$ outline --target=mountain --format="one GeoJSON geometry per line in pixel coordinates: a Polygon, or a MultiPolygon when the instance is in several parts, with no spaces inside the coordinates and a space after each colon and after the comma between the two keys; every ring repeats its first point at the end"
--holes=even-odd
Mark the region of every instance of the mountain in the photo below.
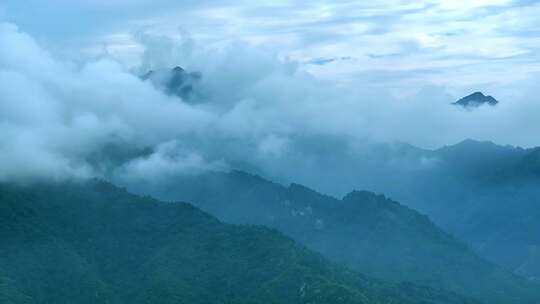
{"type": "Polygon", "coordinates": [[[441,230],[425,216],[383,196],[365,191],[353,191],[340,200],[317,192],[296,183],[286,187],[259,177],[238,171],[228,173],[211,173],[174,179],[159,189],[145,189],[145,185],[136,186],[138,191],[151,192],[167,200],[185,200],[193,202],[199,207],[228,223],[264,225],[275,228],[328,258],[360,272],[394,282],[409,281],[434,288],[448,290],[483,300],[487,303],[537,303],[540,298],[539,287],[477,256],[467,245],[441,230]]]}
{"type": "Polygon", "coordinates": [[[165,92],[166,94],[182,98],[184,101],[194,103],[197,99],[197,94],[194,89],[199,83],[201,78],[201,74],[196,72],[189,72],[178,66],[177,66],[172,69],[164,69],[153,71],[154,70],[149,71],[141,77],[142,80],[151,82],[155,86],[165,92]]]}
{"type": "Polygon", "coordinates": [[[540,247],[540,236],[532,231],[540,231],[540,207],[539,203],[540,193],[540,156],[538,148],[529,149],[507,146],[501,146],[488,142],[480,142],[468,140],[453,146],[436,150],[432,153],[439,161],[439,165],[435,169],[417,176],[417,180],[422,181],[424,190],[416,194],[411,193],[420,189],[418,185],[411,187],[407,200],[408,204],[424,210],[449,230],[472,244],[481,255],[533,280],[540,278],[540,257],[537,252],[540,247]],[[426,189],[438,189],[436,193],[426,189]]]}
{"type": "Polygon", "coordinates": [[[164,203],[148,197],[136,196],[105,182],[94,181],[33,185],[0,185],[0,302],[8,304],[37,303],[191,303],[337,303],[388,304],[393,303],[472,304],[477,302],[450,293],[408,284],[389,284],[354,273],[331,263],[273,230],[262,227],[228,225],[186,203],[164,203]]]}
{"type": "Polygon", "coordinates": [[[345,138],[317,136],[295,137],[288,147],[288,151],[276,161],[258,166],[255,160],[239,168],[268,177],[283,184],[298,183],[337,197],[343,197],[352,189],[364,189],[378,193],[383,193],[397,201],[426,215],[438,226],[466,242],[482,257],[530,280],[540,282],[540,233],[540,176],[540,148],[522,148],[483,141],[467,140],[437,149],[425,149],[402,143],[375,143],[367,141],[352,141],[345,138]]]}
{"type": "Polygon", "coordinates": [[[461,106],[466,108],[470,108],[477,107],[487,104],[487,105],[494,106],[498,104],[500,102],[495,99],[495,98],[491,96],[487,96],[480,92],[476,92],[464,97],[453,103],[455,105],[461,106]]]}
{"type": "Polygon", "coordinates": [[[532,280],[540,278],[540,262],[537,248],[540,248],[540,236],[532,231],[540,231],[540,207],[539,203],[540,191],[540,156],[538,148],[530,149],[508,146],[502,146],[489,142],[466,140],[455,145],[444,147],[436,150],[419,152],[419,157],[436,160],[430,168],[409,172],[395,168],[394,175],[402,177],[403,181],[399,184],[393,184],[387,176],[387,182],[375,181],[369,185],[363,184],[370,189],[382,189],[403,203],[428,215],[439,225],[470,244],[482,256],[515,272],[532,280]]]}
{"type": "Polygon", "coordinates": [[[533,281],[540,281],[540,235],[535,231],[540,231],[540,148],[523,148],[497,144],[487,141],[465,140],[456,144],[432,150],[399,143],[374,145],[368,145],[364,148],[355,150],[349,146],[335,144],[329,148],[319,151],[311,145],[312,155],[323,155],[316,159],[317,166],[311,165],[313,156],[295,159],[293,170],[288,170],[284,167],[274,166],[273,171],[263,173],[272,176],[278,176],[284,181],[292,180],[337,196],[345,195],[344,189],[359,188],[386,194],[401,203],[429,216],[436,225],[465,241],[482,257],[533,281]]]}

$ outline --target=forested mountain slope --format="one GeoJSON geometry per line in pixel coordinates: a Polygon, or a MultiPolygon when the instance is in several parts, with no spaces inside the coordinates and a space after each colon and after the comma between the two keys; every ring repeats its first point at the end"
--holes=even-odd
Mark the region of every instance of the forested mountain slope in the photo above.
{"type": "Polygon", "coordinates": [[[150,198],[132,195],[107,183],[94,181],[90,183],[22,186],[0,185],[0,299],[2,303],[207,303],[438,303],[475,303],[470,300],[448,293],[406,284],[395,285],[373,280],[336,266],[277,232],[263,227],[226,225],[187,203],[163,203],[150,198]]]}
{"type": "Polygon", "coordinates": [[[467,245],[438,228],[425,216],[383,196],[364,191],[353,191],[340,200],[317,192],[296,183],[286,187],[259,177],[238,171],[227,173],[210,173],[171,180],[160,189],[137,189],[160,195],[165,199],[190,201],[226,222],[248,224],[260,224],[275,228],[331,259],[366,274],[395,282],[408,281],[427,286],[449,290],[484,300],[488,303],[536,303],[540,298],[538,286],[477,256],[467,245]]]}

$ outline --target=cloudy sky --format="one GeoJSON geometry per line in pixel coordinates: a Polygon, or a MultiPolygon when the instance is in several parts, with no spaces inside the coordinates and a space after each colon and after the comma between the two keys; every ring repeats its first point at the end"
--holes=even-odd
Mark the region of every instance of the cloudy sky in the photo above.
{"type": "Polygon", "coordinates": [[[141,50],[133,36],[141,32],[151,32],[169,36],[188,35],[199,43],[207,45],[239,41],[270,48],[305,65],[305,69],[317,75],[345,83],[370,83],[393,89],[402,94],[426,84],[445,85],[456,95],[479,88],[511,96],[511,83],[535,78],[540,69],[540,6],[537,0],[433,0],[416,2],[395,0],[357,1],[209,1],[136,0],[84,1],[52,0],[45,5],[39,0],[6,0],[1,3],[3,19],[15,23],[23,30],[50,47],[80,55],[112,54],[128,65],[134,65],[141,50]]]}
{"type": "Polygon", "coordinates": [[[424,1],[420,4],[395,0],[365,1],[274,1],[56,0],[3,0],[0,5],[0,164],[3,168],[0,179],[14,176],[64,174],[87,176],[110,170],[95,162],[113,145],[127,147],[122,155],[129,155],[112,172],[123,177],[153,170],[159,176],[165,170],[187,170],[191,168],[223,168],[232,159],[270,166],[303,156],[314,146],[340,141],[350,148],[367,141],[404,142],[426,148],[435,148],[470,138],[527,147],[539,146],[540,109],[537,88],[540,77],[540,5],[537,1],[483,0],[424,1]],[[169,96],[138,76],[151,69],[170,68],[177,65],[201,73],[202,79],[195,89],[205,102],[194,104],[169,96]],[[501,100],[500,105],[468,111],[449,104],[473,91],[482,91],[501,100]],[[147,149],[151,154],[135,153],[147,149]]]}

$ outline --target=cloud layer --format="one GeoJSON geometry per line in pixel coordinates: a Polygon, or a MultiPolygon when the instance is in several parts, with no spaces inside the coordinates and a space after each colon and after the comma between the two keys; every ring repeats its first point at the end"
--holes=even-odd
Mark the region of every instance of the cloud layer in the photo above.
{"type": "Polygon", "coordinates": [[[99,176],[122,180],[167,176],[176,172],[188,173],[200,170],[223,170],[237,163],[265,168],[294,165],[297,160],[322,160],[326,149],[360,153],[358,147],[379,141],[403,141],[422,146],[434,147],[468,138],[531,146],[536,144],[539,127],[540,104],[529,96],[534,96],[535,83],[524,81],[514,99],[501,101],[500,106],[469,111],[448,105],[455,99],[442,87],[427,86],[417,94],[397,97],[376,86],[344,87],[340,83],[320,79],[305,71],[299,62],[281,57],[278,53],[246,43],[230,43],[219,48],[202,45],[193,39],[172,40],[164,36],[141,34],[137,39],[144,51],[137,71],[180,64],[190,71],[201,71],[202,77],[197,90],[204,102],[194,105],[166,94],[107,56],[82,62],[67,60],[57,53],[53,54],[12,24],[0,24],[0,45],[8,47],[0,47],[0,180],[21,179],[32,177],[99,176]]]}
{"type": "Polygon", "coordinates": [[[177,35],[179,29],[192,35],[203,44],[220,44],[241,40],[251,44],[278,50],[279,54],[306,64],[303,68],[321,77],[351,85],[377,85],[398,94],[429,84],[450,88],[456,95],[463,95],[472,90],[486,90],[497,96],[510,95],[515,91],[515,83],[535,78],[540,69],[539,59],[540,3],[536,1],[506,0],[432,0],[415,3],[402,0],[356,1],[343,0],[337,1],[197,1],[145,0],[77,1],[51,0],[45,5],[39,0],[4,0],[4,19],[16,23],[39,40],[73,56],[101,54],[105,53],[114,55],[128,65],[133,66],[141,49],[131,34],[143,29],[169,36],[177,35]],[[347,60],[331,60],[337,58],[350,58],[347,60]],[[312,62],[325,63],[313,66],[312,62]]]}

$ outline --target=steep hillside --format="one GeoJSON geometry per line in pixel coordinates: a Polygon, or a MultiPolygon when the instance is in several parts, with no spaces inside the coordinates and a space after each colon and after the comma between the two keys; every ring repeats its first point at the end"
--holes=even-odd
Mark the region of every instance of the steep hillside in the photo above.
{"type": "Polygon", "coordinates": [[[540,233],[540,182],[540,148],[527,149],[471,140],[467,140],[435,150],[422,149],[403,143],[383,144],[371,144],[367,142],[349,143],[345,141],[329,140],[318,137],[302,143],[295,142],[291,149],[300,152],[287,154],[271,166],[261,167],[237,166],[245,170],[266,176],[285,184],[295,182],[337,197],[342,197],[352,189],[364,189],[383,194],[428,216],[438,226],[466,242],[482,257],[531,280],[540,282],[540,233]]]}
{"type": "Polygon", "coordinates": [[[437,288],[450,290],[484,300],[488,303],[536,303],[540,296],[537,286],[479,257],[462,242],[439,229],[427,217],[382,196],[367,192],[352,192],[340,200],[319,193],[297,184],[287,187],[238,171],[228,173],[215,173],[179,178],[160,190],[139,188],[139,191],[152,191],[167,199],[178,199],[191,201],[224,221],[232,223],[262,224],[275,228],[328,257],[361,272],[395,282],[408,281],[437,288]]]}
{"type": "Polygon", "coordinates": [[[17,186],[0,185],[0,303],[32,303],[251,303],[464,303],[473,302],[452,294],[414,286],[409,284],[391,285],[367,278],[336,266],[275,231],[263,227],[225,225],[209,215],[186,203],[164,203],[148,198],[132,195],[107,183],[93,182],[80,184],[17,186]]]}
{"type": "Polygon", "coordinates": [[[534,231],[540,231],[540,173],[538,149],[525,149],[507,146],[500,146],[492,143],[468,140],[455,145],[446,147],[430,152],[429,157],[437,160],[437,165],[430,169],[412,173],[400,172],[406,181],[399,187],[385,187],[387,192],[409,206],[416,208],[429,215],[437,223],[460,238],[469,242],[480,255],[489,259],[532,280],[540,280],[540,257],[537,252],[540,247],[540,235],[534,231]]]}

